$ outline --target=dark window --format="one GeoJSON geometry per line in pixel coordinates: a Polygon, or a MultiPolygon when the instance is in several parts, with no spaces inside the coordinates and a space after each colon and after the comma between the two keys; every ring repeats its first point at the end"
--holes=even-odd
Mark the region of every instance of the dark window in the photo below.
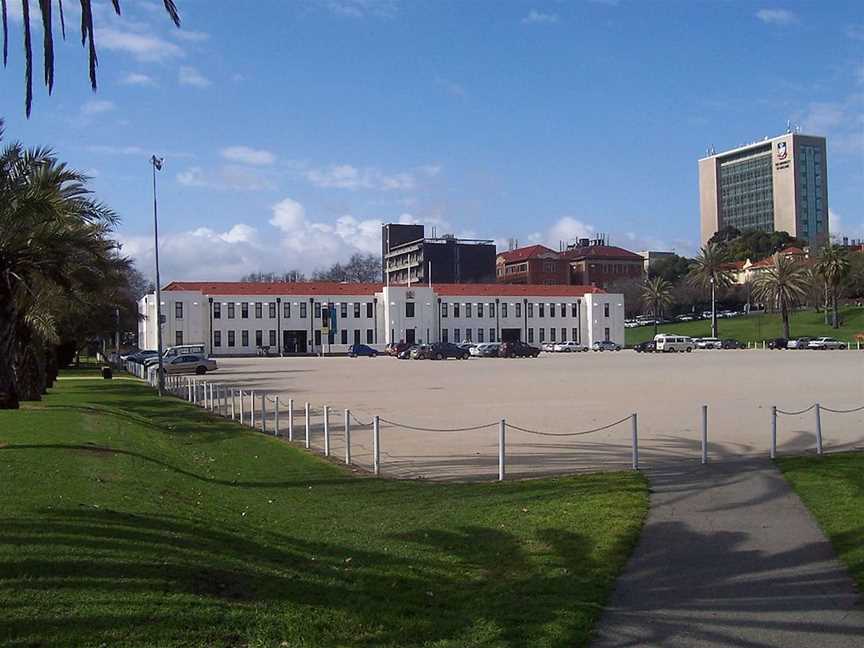
{"type": "Polygon", "coordinates": [[[214,302],[213,305],[213,318],[216,319],[220,319],[221,317],[221,303],[219,302],[214,302]]]}
{"type": "Polygon", "coordinates": [[[572,328],[572,341],[576,341],[577,342],[579,341],[578,328],[572,328]]]}
{"type": "Polygon", "coordinates": [[[373,317],[373,313],[374,303],[369,301],[366,305],[366,316],[367,318],[371,318],[373,317]]]}
{"type": "Polygon", "coordinates": [[[605,303],[604,306],[604,317],[609,317],[610,313],[609,303],[605,303]]]}
{"type": "Polygon", "coordinates": [[[214,347],[221,347],[221,331],[217,330],[213,332],[213,337],[214,347]]]}
{"type": "Polygon", "coordinates": [[[545,329],[541,327],[540,329],[539,327],[539,340],[541,343],[545,341],[545,329]]]}
{"type": "Polygon", "coordinates": [[[415,303],[413,302],[406,302],[406,318],[411,318],[415,317],[415,303]]]}
{"type": "Polygon", "coordinates": [[[545,317],[545,304],[543,303],[539,303],[538,305],[539,313],[539,317],[541,318],[545,317]]]}
{"type": "Polygon", "coordinates": [[[263,308],[263,307],[262,303],[258,302],[257,301],[254,305],[255,318],[258,319],[262,318],[263,308]]]}
{"type": "Polygon", "coordinates": [[[477,333],[477,341],[481,343],[484,342],[484,329],[482,328],[478,328],[477,333]]]}
{"type": "Polygon", "coordinates": [[[466,303],[465,306],[465,318],[471,318],[472,316],[472,307],[471,303],[466,303]]]}
{"type": "Polygon", "coordinates": [[[283,305],[283,316],[286,320],[287,319],[291,318],[291,303],[286,301],[283,305]]]}
{"type": "Polygon", "coordinates": [[[556,339],[556,330],[553,326],[550,329],[550,341],[555,343],[556,339]]]}
{"type": "Polygon", "coordinates": [[[332,345],[335,341],[335,331],[331,330],[328,333],[328,344],[332,345]]]}
{"type": "MultiPolygon", "coordinates": [[[[361,316],[361,305],[358,301],[358,303],[354,303],[353,308],[353,314],[354,318],[360,318],[361,316]]],[[[359,344],[359,339],[358,342],[359,344]]]]}
{"type": "Polygon", "coordinates": [[[518,319],[522,317],[522,311],[521,313],[522,308],[522,304],[520,303],[516,303],[515,306],[515,315],[518,319]]]}
{"type": "Polygon", "coordinates": [[[489,342],[495,342],[496,340],[496,336],[495,334],[496,332],[494,328],[490,328],[489,331],[489,342]]]}
{"type": "Polygon", "coordinates": [[[561,329],[561,341],[566,341],[567,339],[567,329],[563,327],[561,329]]]}
{"type": "Polygon", "coordinates": [[[460,330],[459,328],[454,328],[454,343],[455,341],[457,343],[461,341],[460,330]]]}
{"type": "Polygon", "coordinates": [[[477,306],[477,317],[481,319],[484,315],[483,316],[484,311],[484,307],[482,303],[478,303],[477,306]]]}
{"type": "Polygon", "coordinates": [[[182,345],[183,343],[183,331],[176,331],[175,334],[175,345],[182,345]]]}
{"type": "Polygon", "coordinates": [[[610,330],[607,326],[605,329],[604,327],[604,337],[605,341],[610,341],[610,330]]]}
{"type": "Polygon", "coordinates": [[[277,345],[277,339],[276,330],[269,330],[269,346],[274,347],[277,345]]]}
{"type": "Polygon", "coordinates": [[[270,318],[276,318],[277,313],[276,309],[277,305],[275,302],[272,302],[268,304],[268,314],[270,318]]]}
{"type": "Polygon", "coordinates": [[[373,342],[374,334],[373,329],[367,329],[366,332],[366,343],[368,344],[372,344],[373,342]]]}
{"type": "Polygon", "coordinates": [[[228,333],[228,347],[234,347],[235,345],[235,331],[233,330],[229,330],[228,333]]]}
{"type": "Polygon", "coordinates": [[[249,315],[249,312],[248,303],[244,302],[242,303],[241,304],[241,318],[246,319],[248,319],[249,315]]]}
{"type": "Polygon", "coordinates": [[[448,303],[442,303],[441,306],[441,312],[442,318],[447,318],[448,316],[448,312],[449,308],[448,307],[448,303]]]}
{"type": "Polygon", "coordinates": [[[340,317],[344,319],[348,317],[348,302],[344,302],[340,304],[340,317]]]}
{"type": "Polygon", "coordinates": [[[508,302],[507,304],[506,302],[501,304],[501,317],[506,318],[508,317],[508,302]]]}
{"type": "Polygon", "coordinates": [[[348,332],[344,327],[341,331],[341,344],[344,344],[343,345],[348,343],[348,332]]]}
{"type": "Polygon", "coordinates": [[[453,314],[454,318],[459,318],[460,316],[460,304],[458,303],[454,303],[453,306],[453,314]]]}
{"type": "Polygon", "coordinates": [[[472,329],[470,328],[466,328],[465,333],[465,338],[467,342],[472,342],[472,329]]]}
{"type": "Polygon", "coordinates": [[[527,317],[532,318],[533,318],[534,314],[534,310],[533,306],[534,306],[533,302],[529,302],[527,305],[527,317]]]}
{"type": "Polygon", "coordinates": [[[321,304],[317,302],[315,303],[314,304],[314,318],[316,319],[320,319],[321,317],[321,304]]]}
{"type": "Polygon", "coordinates": [[[489,317],[495,317],[495,304],[493,303],[489,303],[489,307],[488,311],[489,313],[489,317]]]}
{"type": "Polygon", "coordinates": [[[577,317],[577,305],[575,302],[571,304],[571,317],[577,317]]]}
{"type": "Polygon", "coordinates": [[[354,344],[360,344],[361,342],[361,333],[359,329],[355,330],[354,329],[354,334],[353,336],[354,340],[354,344]]]}
{"type": "MultiPolygon", "coordinates": [[[[554,318],[555,317],[556,307],[554,303],[550,303],[552,304],[549,304],[549,308],[550,318],[554,318]]],[[[542,313],[541,311],[541,315],[542,317],[542,313]]]]}
{"type": "Polygon", "coordinates": [[[307,318],[307,304],[306,302],[302,302],[299,304],[300,318],[304,319],[307,318]]]}
{"type": "Polygon", "coordinates": [[[560,309],[561,317],[566,317],[567,313],[566,304],[562,303],[560,306],[560,309]]]}
{"type": "Polygon", "coordinates": [[[250,346],[249,345],[249,335],[248,330],[241,330],[241,346],[246,347],[250,346]]]}
{"type": "Polygon", "coordinates": [[[322,341],[321,331],[316,329],[314,332],[314,340],[315,340],[314,344],[317,346],[321,346],[321,339],[322,341]]]}
{"type": "Polygon", "coordinates": [[[228,303],[228,311],[227,313],[228,319],[234,319],[235,317],[235,304],[233,303],[228,303]]]}
{"type": "Polygon", "coordinates": [[[528,342],[533,344],[534,340],[534,329],[529,327],[528,332],[528,342]]]}
{"type": "Polygon", "coordinates": [[[256,347],[260,347],[263,346],[263,331],[261,330],[256,330],[255,333],[255,339],[256,347]]]}
{"type": "Polygon", "coordinates": [[[183,302],[176,302],[175,305],[175,319],[183,319],[183,302]]]}
{"type": "Polygon", "coordinates": [[[448,335],[449,330],[445,328],[443,329],[442,330],[442,341],[445,342],[449,342],[448,335]]]}

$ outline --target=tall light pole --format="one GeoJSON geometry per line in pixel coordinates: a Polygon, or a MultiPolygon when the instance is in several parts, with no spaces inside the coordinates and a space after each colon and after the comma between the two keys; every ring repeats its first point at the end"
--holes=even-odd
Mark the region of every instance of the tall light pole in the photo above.
{"type": "Polygon", "coordinates": [[[712,275],[710,278],[711,292],[712,314],[712,337],[717,338],[717,325],[716,312],[715,289],[715,279],[712,275]]]}
{"type": "Polygon", "coordinates": [[[152,165],[153,191],[154,238],[156,285],[156,308],[157,330],[157,342],[158,364],[157,387],[159,397],[162,398],[164,384],[163,361],[161,297],[161,289],[159,265],[158,222],[156,183],[156,170],[161,171],[163,162],[163,158],[157,158],[154,154],[150,161],[152,165]]]}

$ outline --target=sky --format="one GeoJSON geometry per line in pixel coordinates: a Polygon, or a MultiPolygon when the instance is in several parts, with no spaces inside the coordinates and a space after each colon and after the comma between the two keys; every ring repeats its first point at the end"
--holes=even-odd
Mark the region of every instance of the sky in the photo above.
{"type": "MultiPolygon", "coordinates": [[[[183,28],[175,29],[157,0],[122,0],[123,17],[115,17],[104,0],[95,0],[99,90],[91,93],[73,2],[64,2],[70,34],[58,48],[54,94],[37,85],[31,119],[25,119],[20,0],[11,0],[10,65],[0,72],[0,116],[6,120],[6,139],[51,146],[64,161],[90,175],[95,194],[121,216],[117,237],[145,275],[153,277],[151,154],[166,159],[157,179],[162,280],[234,280],[251,271],[314,271],[359,252],[380,254],[380,224],[387,222],[421,223],[441,234],[493,239],[504,249],[509,239],[552,246],[577,237],[605,234],[611,243],[635,250],[650,248],[693,255],[700,245],[697,162],[709,146],[721,150],[785,132],[788,120],[806,133],[828,137],[828,187],[832,234],[864,238],[864,6],[859,2],[712,2],[600,0],[564,1],[353,0],[237,1],[178,0],[183,28]]],[[[36,80],[41,79],[41,28],[36,27],[36,80]]]]}

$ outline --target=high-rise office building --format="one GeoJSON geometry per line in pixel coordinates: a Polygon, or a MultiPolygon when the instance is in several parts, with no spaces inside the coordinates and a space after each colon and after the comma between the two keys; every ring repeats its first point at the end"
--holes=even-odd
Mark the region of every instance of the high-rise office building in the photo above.
{"type": "Polygon", "coordinates": [[[743,231],[784,231],[817,246],[829,238],[826,138],[796,133],[786,134],[709,156],[698,160],[701,222],[701,240],[704,245],[718,230],[728,225],[743,231]]]}

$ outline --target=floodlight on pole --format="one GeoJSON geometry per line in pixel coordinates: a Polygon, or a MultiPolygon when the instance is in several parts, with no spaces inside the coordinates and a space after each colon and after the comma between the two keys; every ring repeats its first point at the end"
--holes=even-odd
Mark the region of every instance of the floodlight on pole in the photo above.
{"type": "Polygon", "coordinates": [[[152,167],[153,191],[154,242],[155,271],[156,275],[156,308],[157,330],[157,344],[158,362],[157,389],[159,397],[163,395],[164,379],[163,361],[162,328],[161,297],[161,291],[159,261],[158,228],[158,217],[156,183],[156,172],[162,170],[163,163],[164,159],[153,155],[150,160],[152,167]]]}

